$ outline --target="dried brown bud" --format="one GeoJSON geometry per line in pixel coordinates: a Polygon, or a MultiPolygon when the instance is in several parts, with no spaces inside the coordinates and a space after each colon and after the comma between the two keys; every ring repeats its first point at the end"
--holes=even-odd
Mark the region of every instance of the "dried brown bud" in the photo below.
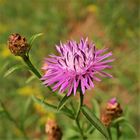
{"type": "Polygon", "coordinates": [[[8,46],[12,54],[16,55],[17,56],[22,56],[26,54],[29,50],[29,46],[25,38],[26,37],[23,37],[16,33],[12,34],[9,36],[8,42],[8,46]]]}
{"type": "Polygon", "coordinates": [[[107,104],[106,108],[104,112],[101,116],[101,121],[102,121],[104,125],[109,126],[113,120],[121,116],[123,111],[120,105],[114,97],[113,99],[109,100],[107,104]]]}
{"type": "Polygon", "coordinates": [[[48,120],[48,121],[46,125],[46,129],[45,130],[48,136],[48,140],[61,140],[62,136],[62,134],[61,130],[57,124],[55,120],[48,120]]]}

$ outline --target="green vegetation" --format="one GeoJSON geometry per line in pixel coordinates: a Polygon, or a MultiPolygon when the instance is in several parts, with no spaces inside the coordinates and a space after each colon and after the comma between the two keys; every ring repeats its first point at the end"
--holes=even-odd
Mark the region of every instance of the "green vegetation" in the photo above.
{"type": "MultiPolygon", "coordinates": [[[[138,93],[139,88],[138,75],[138,57],[139,53],[138,42],[139,37],[138,4],[138,0],[115,0],[117,1],[109,0],[108,1],[102,0],[31,0],[0,0],[0,78],[0,102],[2,103],[0,106],[0,140],[6,139],[4,140],[26,139],[26,135],[30,139],[40,139],[45,140],[47,136],[45,132],[45,125],[48,118],[56,118],[64,131],[63,134],[63,139],[66,140],[71,137],[75,128],[68,118],[66,118],[62,115],[54,114],[52,110],[48,110],[32,100],[32,95],[47,99],[50,102],[55,102],[57,101],[55,93],[50,95],[50,91],[40,83],[39,83],[37,78],[33,76],[31,72],[27,70],[26,66],[21,64],[21,59],[12,55],[8,49],[7,44],[8,36],[12,33],[19,33],[28,39],[33,35],[39,33],[43,33],[43,35],[37,38],[34,42],[31,52],[31,59],[36,66],[42,73],[41,68],[44,58],[49,54],[55,53],[55,45],[59,43],[60,40],[65,41],[68,39],[75,39],[79,40],[81,36],[85,37],[88,36],[90,40],[94,41],[97,47],[109,47],[113,52],[115,60],[113,64],[112,72],[114,76],[113,80],[107,79],[100,83],[96,83],[95,89],[87,92],[86,101],[84,102],[91,106],[93,102],[93,110],[99,115],[99,104],[101,108],[111,97],[117,97],[124,111],[124,115],[136,130],[139,130],[139,117],[138,102],[139,98],[138,93]],[[6,115],[4,108],[10,113],[6,115]],[[94,103],[94,99],[97,99],[98,103],[94,103]],[[70,125],[73,129],[69,129],[70,125]],[[15,67],[11,69],[14,65],[15,67]]],[[[139,138],[139,131],[136,135],[125,123],[122,127],[123,136],[119,140],[134,140],[139,138]]],[[[92,136],[97,139],[102,139],[102,135],[95,131],[92,136]]]]}

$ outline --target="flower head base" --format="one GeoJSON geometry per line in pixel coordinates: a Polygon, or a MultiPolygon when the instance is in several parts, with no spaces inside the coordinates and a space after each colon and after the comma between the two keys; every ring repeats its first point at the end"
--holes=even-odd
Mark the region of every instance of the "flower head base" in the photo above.
{"type": "Polygon", "coordinates": [[[29,50],[29,46],[25,38],[25,37],[20,36],[19,34],[15,33],[16,34],[11,34],[9,37],[8,44],[9,50],[10,48],[11,53],[17,56],[21,56],[25,55],[28,51],[29,50]]]}
{"type": "Polygon", "coordinates": [[[46,58],[44,63],[48,65],[42,68],[45,72],[44,76],[40,79],[44,81],[44,84],[48,86],[53,85],[52,89],[54,91],[58,89],[59,89],[59,93],[62,93],[67,90],[68,91],[67,95],[69,96],[72,92],[75,95],[78,88],[79,86],[81,89],[83,94],[84,94],[86,89],[91,89],[89,88],[94,87],[94,85],[93,81],[101,81],[101,79],[96,75],[103,77],[112,77],[111,75],[103,71],[105,69],[111,68],[111,66],[107,64],[113,61],[113,59],[106,59],[111,56],[112,56],[112,53],[110,52],[106,54],[103,53],[108,49],[105,49],[97,50],[92,42],[88,43],[87,37],[84,41],[82,38],[78,44],[76,41],[70,41],[65,44],[60,43],[60,45],[55,47],[56,48],[60,55],[58,56],[54,55],[50,55],[50,58],[46,58]]]}

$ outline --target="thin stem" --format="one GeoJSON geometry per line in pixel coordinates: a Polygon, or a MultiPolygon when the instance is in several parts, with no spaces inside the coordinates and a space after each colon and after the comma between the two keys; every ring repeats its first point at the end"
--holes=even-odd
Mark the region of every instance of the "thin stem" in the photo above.
{"type": "Polygon", "coordinates": [[[38,71],[34,66],[31,61],[30,62],[29,56],[25,55],[22,57],[24,61],[33,73],[39,78],[41,78],[41,75],[38,71]]]}
{"type": "MultiPolygon", "coordinates": [[[[27,65],[34,74],[40,79],[42,77],[38,70],[37,70],[30,60],[29,56],[25,55],[23,56],[22,57],[22,58],[27,65]]],[[[52,91],[51,87],[48,86],[48,88],[51,92],[52,91]]]]}
{"type": "Polygon", "coordinates": [[[109,140],[112,140],[111,129],[109,126],[107,129],[109,136],[109,140]]]}
{"type": "Polygon", "coordinates": [[[75,119],[75,121],[80,132],[82,139],[82,140],[86,140],[86,137],[84,135],[81,127],[78,119],[75,119]]]}
{"type": "Polygon", "coordinates": [[[83,98],[84,100],[83,96],[84,97],[82,93],[81,89],[79,90],[80,92],[80,100],[77,112],[76,116],[76,120],[78,118],[81,110],[81,108],[83,104],[83,98]]]}
{"type": "Polygon", "coordinates": [[[80,125],[79,118],[80,113],[82,105],[83,105],[83,98],[84,100],[83,95],[81,89],[79,90],[80,92],[80,100],[77,112],[75,120],[76,123],[80,132],[82,139],[85,140],[86,138],[84,135],[83,131],[80,125]]]}
{"type": "Polygon", "coordinates": [[[1,101],[1,105],[4,110],[4,111],[6,115],[9,119],[12,123],[13,121],[13,123],[16,127],[17,128],[18,128],[25,138],[28,140],[28,138],[23,128],[22,128],[17,124],[17,120],[16,122],[8,111],[3,103],[1,101]]]}
{"type": "Polygon", "coordinates": [[[116,126],[117,136],[117,140],[119,140],[119,139],[121,135],[121,133],[119,124],[118,122],[116,126]]]}

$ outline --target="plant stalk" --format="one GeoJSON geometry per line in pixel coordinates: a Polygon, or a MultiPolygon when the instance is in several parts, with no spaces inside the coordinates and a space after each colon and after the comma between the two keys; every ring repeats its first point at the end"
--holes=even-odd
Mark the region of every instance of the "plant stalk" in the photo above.
{"type": "Polygon", "coordinates": [[[118,122],[116,126],[117,136],[117,140],[119,140],[119,139],[121,135],[121,133],[119,124],[118,122]]]}
{"type": "Polygon", "coordinates": [[[109,126],[107,129],[109,136],[109,140],[112,140],[111,129],[109,126]]]}
{"type": "Polygon", "coordinates": [[[86,140],[86,137],[85,137],[82,129],[80,125],[79,119],[80,111],[81,113],[81,108],[83,104],[83,98],[84,100],[83,95],[81,89],[79,90],[80,92],[80,100],[78,108],[75,119],[75,121],[80,132],[81,136],[83,140],[86,140]]]}
{"type": "MultiPolygon", "coordinates": [[[[23,60],[33,73],[40,79],[42,77],[38,70],[37,70],[30,60],[29,56],[26,55],[22,56],[22,58],[23,60]]],[[[48,88],[51,92],[52,91],[51,87],[48,86],[48,88]]]]}

